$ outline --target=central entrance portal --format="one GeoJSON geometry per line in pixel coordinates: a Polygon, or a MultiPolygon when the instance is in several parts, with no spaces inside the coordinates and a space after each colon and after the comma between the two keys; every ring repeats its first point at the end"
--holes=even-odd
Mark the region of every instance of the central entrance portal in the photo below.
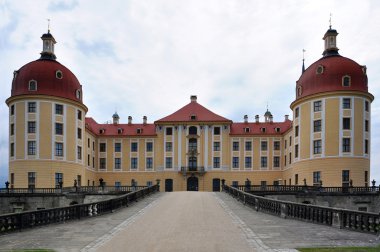
{"type": "Polygon", "coordinates": [[[198,191],[198,178],[194,176],[192,176],[187,179],[187,191],[198,191]]]}

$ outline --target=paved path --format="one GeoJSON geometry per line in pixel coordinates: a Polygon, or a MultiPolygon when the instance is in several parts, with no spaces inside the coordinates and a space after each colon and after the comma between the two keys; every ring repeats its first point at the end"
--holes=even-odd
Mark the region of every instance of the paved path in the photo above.
{"type": "Polygon", "coordinates": [[[325,246],[362,246],[379,244],[378,236],[342,230],[329,227],[292,220],[283,219],[256,211],[238,202],[230,196],[224,193],[186,192],[175,192],[173,193],[158,193],[146,198],[131,206],[115,213],[73,222],[48,226],[11,234],[0,236],[0,251],[19,248],[49,248],[59,251],[179,251],[260,251],[297,251],[293,248],[302,247],[325,246]]]}

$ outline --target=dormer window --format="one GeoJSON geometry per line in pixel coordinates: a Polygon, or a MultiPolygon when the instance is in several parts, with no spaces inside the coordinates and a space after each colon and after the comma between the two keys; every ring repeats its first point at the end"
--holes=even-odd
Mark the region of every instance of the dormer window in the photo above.
{"type": "Polygon", "coordinates": [[[57,70],[56,73],[56,78],[58,79],[62,79],[63,77],[63,73],[59,70],[57,70]]]}
{"type": "Polygon", "coordinates": [[[350,87],[351,85],[351,77],[348,75],[346,75],[342,77],[342,86],[345,87],[350,87]]]}
{"type": "Polygon", "coordinates": [[[363,75],[364,73],[366,76],[367,72],[366,74],[367,68],[364,64],[364,66],[362,66],[363,75]]]}
{"type": "Polygon", "coordinates": [[[298,86],[297,89],[296,93],[297,91],[296,95],[298,96],[301,96],[302,94],[302,86],[298,86]]]}
{"type": "Polygon", "coordinates": [[[28,90],[31,91],[37,91],[37,81],[35,80],[30,80],[28,86],[28,90]]]}
{"type": "Polygon", "coordinates": [[[249,127],[245,127],[244,130],[245,133],[249,133],[250,132],[250,128],[249,127]]]}
{"type": "Polygon", "coordinates": [[[196,115],[191,115],[190,118],[192,120],[196,120],[196,115]]]}
{"type": "Polygon", "coordinates": [[[104,134],[105,133],[105,129],[100,129],[99,132],[100,134],[104,134]]]}
{"type": "Polygon", "coordinates": [[[122,128],[118,128],[118,134],[122,134],[123,133],[123,129],[122,128]]]}
{"type": "Polygon", "coordinates": [[[319,65],[316,70],[316,74],[322,74],[324,71],[324,67],[321,65],[319,65]]]}
{"type": "Polygon", "coordinates": [[[142,129],[141,128],[137,128],[137,134],[141,134],[142,133],[142,129]]]}
{"type": "Polygon", "coordinates": [[[275,132],[280,132],[280,128],[279,127],[275,127],[275,132]]]}
{"type": "Polygon", "coordinates": [[[266,128],[264,127],[262,127],[261,130],[261,132],[265,133],[266,132],[266,128]]]}
{"type": "Polygon", "coordinates": [[[81,100],[81,90],[77,89],[79,90],[76,90],[76,98],[81,100]]]}

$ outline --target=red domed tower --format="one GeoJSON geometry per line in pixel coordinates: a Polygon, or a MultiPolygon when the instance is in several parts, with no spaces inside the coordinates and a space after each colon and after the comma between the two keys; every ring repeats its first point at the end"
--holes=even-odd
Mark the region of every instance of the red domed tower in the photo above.
{"type": "Polygon", "coordinates": [[[300,181],[306,179],[307,185],[323,183],[324,186],[347,186],[351,184],[355,186],[361,186],[368,185],[370,168],[370,132],[371,110],[370,105],[374,98],[368,91],[368,80],[365,66],[361,65],[350,59],[342,56],[338,53],[337,40],[338,32],[330,26],[323,38],[325,47],[323,53],[323,57],[304,70],[296,84],[296,98],[290,106],[294,116],[291,152],[294,158],[290,168],[284,175],[285,179],[299,178],[300,181]]]}
{"type": "Polygon", "coordinates": [[[9,155],[9,169],[11,186],[18,187],[50,187],[59,186],[62,181],[64,186],[72,186],[75,179],[81,179],[84,174],[83,165],[83,155],[82,151],[84,144],[85,122],[84,118],[88,108],[82,102],[83,97],[82,87],[74,74],[67,68],[57,61],[54,51],[55,40],[49,29],[41,38],[43,42],[43,50],[40,58],[25,65],[14,72],[11,95],[6,101],[9,108],[10,148],[9,155]]]}

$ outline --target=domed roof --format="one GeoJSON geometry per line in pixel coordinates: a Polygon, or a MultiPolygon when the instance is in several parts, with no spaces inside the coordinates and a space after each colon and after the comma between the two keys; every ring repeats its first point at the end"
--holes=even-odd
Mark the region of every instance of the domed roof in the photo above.
{"type": "Polygon", "coordinates": [[[40,60],[33,61],[25,65],[18,70],[14,72],[14,78],[12,82],[12,87],[11,96],[26,95],[49,95],[68,99],[82,103],[82,87],[74,74],[67,68],[55,60],[43,59],[38,59],[40,60]]]}
{"type": "Polygon", "coordinates": [[[335,91],[351,91],[368,92],[368,81],[366,73],[366,67],[359,64],[349,58],[343,57],[339,55],[326,56],[315,62],[305,70],[297,82],[296,93],[296,98],[298,99],[307,96],[319,93],[335,91]]]}

